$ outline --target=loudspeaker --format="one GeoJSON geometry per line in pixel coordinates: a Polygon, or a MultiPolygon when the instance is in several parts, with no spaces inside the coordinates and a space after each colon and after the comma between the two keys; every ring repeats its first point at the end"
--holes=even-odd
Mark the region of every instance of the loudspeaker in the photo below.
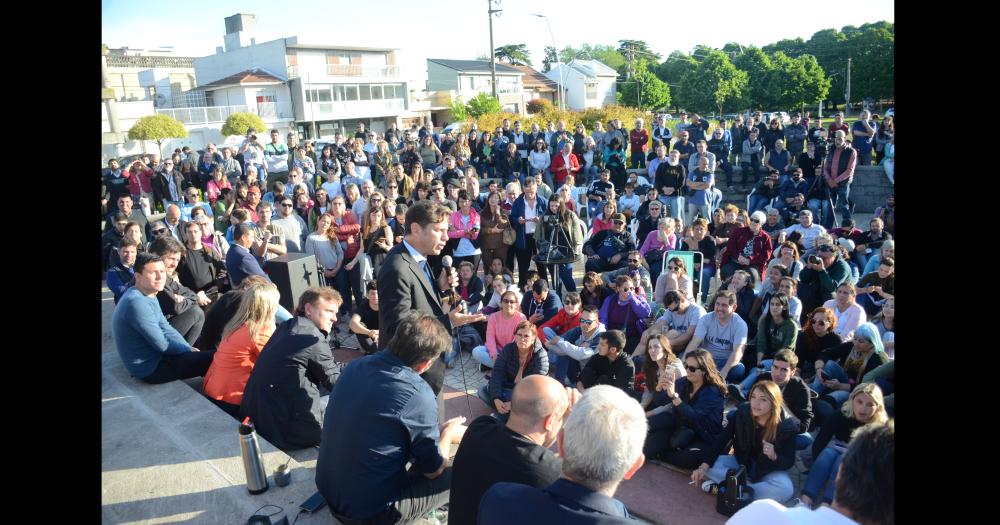
{"type": "Polygon", "coordinates": [[[303,253],[287,253],[264,263],[263,270],[277,287],[280,294],[280,304],[290,312],[292,312],[301,294],[309,287],[321,285],[315,255],[303,253]]]}

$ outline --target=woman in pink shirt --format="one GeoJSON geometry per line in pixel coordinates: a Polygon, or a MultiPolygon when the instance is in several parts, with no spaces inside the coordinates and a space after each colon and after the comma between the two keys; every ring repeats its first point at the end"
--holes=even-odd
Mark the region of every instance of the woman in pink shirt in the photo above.
{"type": "Polygon", "coordinates": [[[232,188],[228,180],[223,173],[223,169],[221,164],[214,164],[212,175],[212,179],[207,183],[206,192],[207,199],[213,207],[223,188],[232,188]]]}
{"type": "Polygon", "coordinates": [[[607,201],[604,205],[602,214],[597,215],[593,220],[591,235],[596,235],[599,231],[612,229],[612,224],[611,217],[617,213],[617,204],[613,201],[607,201]]]}
{"type": "Polygon", "coordinates": [[[483,366],[492,368],[498,352],[505,346],[514,341],[514,336],[518,323],[527,319],[519,309],[519,302],[516,292],[508,291],[501,296],[500,307],[499,311],[490,315],[487,322],[487,332],[484,345],[477,346],[472,352],[473,358],[483,366]]]}

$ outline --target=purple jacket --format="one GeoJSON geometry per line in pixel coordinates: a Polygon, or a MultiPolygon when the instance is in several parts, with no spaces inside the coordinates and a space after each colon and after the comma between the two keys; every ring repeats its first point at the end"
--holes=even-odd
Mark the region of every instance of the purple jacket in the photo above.
{"type": "Polygon", "coordinates": [[[639,336],[646,329],[645,320],[650,314],[651,308],[644,295],[632,293],[628,302],[619,305],[618,294],[616,293],[606,298],[599,312],[599,320],[609,330],[616,329],[623,330],[626,336],[631,335],[639,336]]]}

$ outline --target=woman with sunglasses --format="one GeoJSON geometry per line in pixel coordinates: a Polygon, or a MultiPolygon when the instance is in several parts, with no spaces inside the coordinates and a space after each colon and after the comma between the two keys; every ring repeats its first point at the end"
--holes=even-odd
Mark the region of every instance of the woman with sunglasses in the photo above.
{"type": "Polygon", "coordinates": [[[691,469],[704,462],[705,452],[722,432],[723,409],[725,403],[726,385],[716,368],[711,354],[703,349],[696,349],[688,352],[684,358],[685,376],[678,378],[672,383],[664,382],[663,393],[668,400],[667,409],[649,418],[648,432],[643,451],[647,458],[658,458],[682,468],[691,469]]]}
{"type": "Polygon", "coordinates": [[[759,282],[765,266],[772,256],[772,244],[770,236],[762,230],[762,226],[767,217],[763,212],[757,211],[751,217],[746,227],[738,228],[729,239],[720,261],[721,265],[720,275],[722,279],[726,279],[736,271],[740,269],[750,272],[754,278],[754,282],[759,282]]]}
{"type": "Polygon", "coordinates": [[[667,268],[656,280],[654,291],[654,302],[658,304],[664,304],[664,297],[668,291],[676,291],[681,294],[689,301],[693,302],[694,300],[692,279],[689,277],[684,260],[679,257],[672,257],[667,262],[667,268]]]}
{"type": "Polygon", "coordinates": [[[800,375],[804,380],[811,381],[815,374],[814,365],[823,350],[840,344],[842,340],[840,336],[834,332],[836,325],[836,317],[830,308],[819,307],[810,312],[807,316],[801,331],[796,340],[795,351],[800,363],[800,375]]]}
{"type": "Polygon", "coordinates": [[[751,388],[749,402],[740,406],[734,416],[706,454],[705,461],[690,475],[696,486],[707,480],[701,489],[710,492],[713,484],[724,484],[729,469],[735,469],[742,465],[746,467],[748,486],[753,489],[753,500],[770,499],[780,502],[788,501],[794,494],[794,485],[787,471],[795,464],[795,438],[798,433],[799,422],[784,406],[784,400],[780,387],[772,381],[761,381],[751,388]],[[731,446],[735,450],[733,455],[727,454],[731,446]]]}
{"type": "Polygon", "coordinates": [[[816,412],[820,426],[832,412],[832,407],[840,406],[847,399],[850,392],[861,382],[864,375],[889,361],[885,351],[877,328],[870,323],[864,323],[856,330],[852,339],[823,350],[815,361],[816,376],[809,386],[822,397],[816,402],[816,412]]]}
{"type": "Polygon", "coordinates": [[[857,429],[868,424],[881,424],[887,422],[889,418],[881,389],[875,383],[863,383],[854,390],[836,413],[822,426],[812,447],[814,461],[804,482],[800,498],[801,506],[812,508],[819,499],[828,504],[832,503],[836,479],[840,464],[854,434],[857,429]]]}
{"type": "Polygon", "coordinates": [[[894,311],[895,302],[894,297],[890,297],[884,303],[881,310],[871,321],[874,326],[878,329],[882,339],[884,350],[890,359],[894,359],[894,328],[895,324],[894,319],[895,316],[894,311]]]}
{"type": "MultiPolygon", "coordinates": [[[[517,292],[512,290],[505,290],[500,295],[499,310],[489,315],[487,322],[486,336],[483,344],[474,348],[472,352],[473,358],[483,367],[492,368],[499,352],[506,346],[515,341],[515,333],[520,323],[527,322],[527,318],[519,309],[519,300],[517,292]]],[[[494,282],[494,291],[508,284],[499,276],[494,282]]]]}
{"type": "Polygon", "coordinates": [[[615,280],[615,289],[617,293],[606,298],[600,310],[599,318],[608,330],[622,330],[626,337],[626,344],[623,352],[631,356],[646,328],[645,320],[651,314],[651,308],[640,288],[638,291],[631,277],[624,275],[619,275],[615,280]]]}
{"type": "Polygon", "coordinates": [[[867,316],[863,307],[856,302],[856,288],[848,282],[839,285],[836,290],[835,298],[825,302],[822,306],[832,310],[837,319],[836,333],[843,339],[847,340],[853,337],[855,329],[867,321],[867,316]]]}

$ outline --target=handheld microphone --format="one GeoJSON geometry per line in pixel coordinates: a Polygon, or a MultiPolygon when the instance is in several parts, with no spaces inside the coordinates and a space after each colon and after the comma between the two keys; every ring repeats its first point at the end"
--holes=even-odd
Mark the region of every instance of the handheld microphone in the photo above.
{"type": "MultiPolygon", "coordinates": [[[[455,287],[451,286],[450,295],[449,299],[452,304],[456,304],[460,302],[464,303],[464,300],[461,299],[455,287]]],[[[453,258],[449,255],[444,255],[441,259],[442,266],[449,270],[449,275],[451,270],[453,267],[453,258]]],[[[463,303],[463,308],[466,306],[463,303]]]]}

